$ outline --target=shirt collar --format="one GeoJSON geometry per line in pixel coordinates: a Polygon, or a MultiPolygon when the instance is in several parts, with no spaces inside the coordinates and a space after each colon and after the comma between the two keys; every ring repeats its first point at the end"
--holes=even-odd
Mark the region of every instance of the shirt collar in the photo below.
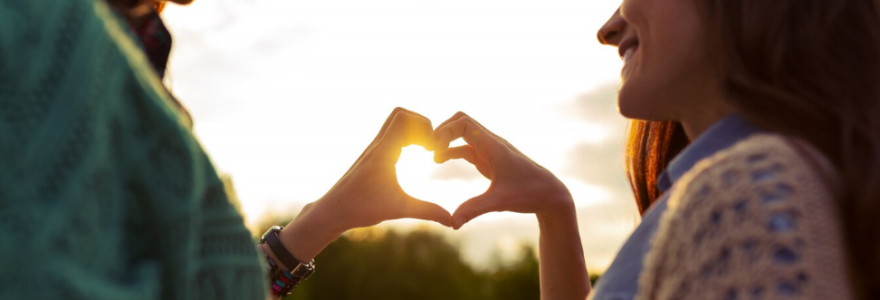
{"type": "Polygon", "coordinates": [[[683,175],[692,168],[695,164],[704,159],[743,140],[756,133],[763,131],[751,124],[743,118],[735,114],[731,114],[723,118],[714,124],[700,135],[697,139],[693,140],[685,149],[672,160],[664,171],[659,176],[657,182],[657,187],[662,191],[666,191],[683,175]]]}

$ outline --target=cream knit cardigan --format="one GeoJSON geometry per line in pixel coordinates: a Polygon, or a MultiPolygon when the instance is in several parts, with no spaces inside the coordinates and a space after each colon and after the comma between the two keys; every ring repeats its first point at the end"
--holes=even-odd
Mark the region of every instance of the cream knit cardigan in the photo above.
{"type": "Polygon", "coordinates": [[[645,268],[640,277],[638,299],[730,299],[852,299],[846,273],[841,228],[828,180],[834,177],[828,163],[813,148],[779,135],[762,134],[754,136],[699,163],[670,190],[670,199],[649,253],[645,259],[645,268]]]}

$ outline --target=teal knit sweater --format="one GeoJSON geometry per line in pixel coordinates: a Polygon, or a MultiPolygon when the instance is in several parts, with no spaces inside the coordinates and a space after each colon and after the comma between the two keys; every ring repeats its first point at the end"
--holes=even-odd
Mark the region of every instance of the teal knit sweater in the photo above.
{"type": "Polygon", "coordinates": [[[0,0],[0,299],[265,299],[267,285],[259,255],[240,215],[230,203],[215,169],[189,130],[128,30],[102,0],[0,0]]]}

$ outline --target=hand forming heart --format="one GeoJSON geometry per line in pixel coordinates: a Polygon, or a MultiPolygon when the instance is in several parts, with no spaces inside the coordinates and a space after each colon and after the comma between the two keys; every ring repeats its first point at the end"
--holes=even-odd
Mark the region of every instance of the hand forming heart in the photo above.
{"type": "Polygon", "coordinates": [[[349,170],[325,196],[314,204],[316,209],[320,208],[335,216],[335,227],[342,231],[353,228],[375,225],[383,221],[402,218],[415,218],[434,221],[447,226],[451,226],[451,215],[439,205],[417,199],[405,193],[398,183],[395,166],[400,156],[403,147],[414,145],[421,146],[432,152],[434,144],[431,122],[427,118],[399,107],[393,111],[372,143],[363,153],[349,170]]]}
{"type": "Polygon", "coordinates": [[[495,211],[511,211],[523,213],[541,213],[558,204],[570,204],[570,194],[562,183],[547,170],[533,162],[506,141],[488,130],[464,113],[458,113],[432,131],[431,121],[418,114],[398,107],[393,111],[372,143],[350,169],[331,190],[328,194],[315,204],[333,212],[337,219],[338,230],[375,225],[386,220],[402,218],[416,218],[434,221],[457,229],[470,220],[485,213],[495,211]],[[419,145],[430,151],[435,149],[435,162],[440,163],[453,159],[465,159],[476,167],[492,183],[486,192],[463,203],[452,216],[440,206],[414,198],[403,191],[398,182],[395,166],[403,148],[410,145],[419,145]],[[468,144],[460,147],[449,148],[449,142],[462,137],[468,144]]]}
{"type": "Polygon", "coordinates": [[[539,218],[552,217],[557,214],[572,212],[574,205],[570,193],[563,183],[550,172],[527,157],[505,140],[490,131],[464,113],[459,112],[435,129],[435,161],[441,163],[451,159],[464,159],[473,164],[492,183],[486,193],[470,199],[460,205],[453,215],[453,227],[457,229],[474,218],[488,212],[507,211],[522,213],[535,213],[539,218]],[[467,145],[451,148],[448,143],[459,138],[465,139],[467,145]]]}
{"type": "Polygon", "coordinates": [[[398,107],[393,111],[372,143],[342,178],[321,199],[306,206],[291,224],[293,233],[285,234],[294,243],[315,243],[314,247],[305,247],[298,257],[312,257],[336,237],[349,229],[374,225],[386,220],[405,218],[414,218],[434,221],[458,229],[465,223],[482,214],[497,211],[509,211],[523,213],[535,213],[539,219],[552,216],[557,213],[570,213],[573,209],[573,201],[566,187],[550,172],[532,161],[503,139],[488,130],[464,113],[458,113],[432,131],[431,121],[420,115],[398,107]],[[417,199],[405,193],[398,182],[395,165],[400,156],[402,148],[411,145],[419,145],[430,151],[435,151],[435,161],[441,163],[453,159],[464,159],[473,164],[491,183],[489,189],[483,194],[466,201],[451,215],[439,205],[417,199]],[[462,137],[468,144],[460,147],[449,148],[449,142],[462,137]]]}

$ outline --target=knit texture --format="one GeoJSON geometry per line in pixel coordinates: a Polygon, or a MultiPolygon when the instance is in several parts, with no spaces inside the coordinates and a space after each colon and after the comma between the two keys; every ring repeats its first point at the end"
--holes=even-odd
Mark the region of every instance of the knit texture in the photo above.
{"type": "Polygon", "coordinates": [[[846,272],[841,229],[827,178],[834,178],[818,167],[827,163],[820,156],[804,154],[817,152],[797,145],[804,145],[778,135],[762,134],[750,138],[699,163],[672,188],[668,207],[645,263],[645,269],[641,275],[638,299],[664,300],[669,299],[852,299],[846,272]]]}
{"type": "Polygon", "coordinates": [[[255,244],[225,192],[224,187],[212,165],[180,115],[123,22],[100,0],[0,0],[0,267],[0,299],[266,299],[266,282],[255,244]]]}

